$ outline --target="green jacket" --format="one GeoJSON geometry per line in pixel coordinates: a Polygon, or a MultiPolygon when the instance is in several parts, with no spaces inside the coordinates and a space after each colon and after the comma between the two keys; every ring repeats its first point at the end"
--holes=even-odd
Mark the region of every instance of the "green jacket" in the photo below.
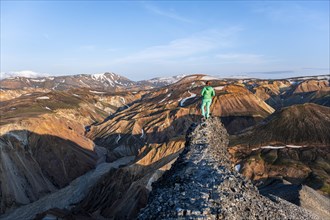
{"type": "Polygon", "coordinates": [[[205,86],[202,91],[201,94],[203,97],[203,99],[212,99],[213,96],[215,96],[215,92],[213,88],[214,87],[209,86],[205,86]]]}

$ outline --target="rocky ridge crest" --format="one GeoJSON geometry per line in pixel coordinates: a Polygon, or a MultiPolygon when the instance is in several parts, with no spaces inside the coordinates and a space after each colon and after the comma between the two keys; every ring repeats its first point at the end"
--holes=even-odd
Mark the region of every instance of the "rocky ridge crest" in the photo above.
{"type": "Polygon", "coordinates": [[[148,205],[140,212],[138,219],[241,219],[318,219],[318,217],[308,211],[276,197],[272,197],[272,200],[260,195],[256,187],[247,179],[235,170],[231,164],[227,150],[228,142],[228,135],[224,127],[218,119],[214,118],[209,120],[203,125],[193,125],[187,133],[185,149],[171,168],[157,182],[152,184],[152,190],[148,201],[148,205]]]}

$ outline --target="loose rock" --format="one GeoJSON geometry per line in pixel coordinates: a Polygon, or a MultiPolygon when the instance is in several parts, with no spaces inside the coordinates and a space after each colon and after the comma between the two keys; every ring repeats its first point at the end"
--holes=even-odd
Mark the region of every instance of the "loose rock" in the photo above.
{"type": "Polygon", "coordinates": [[[205,126],[197,125],[192,126],[186,137],[186,147],[172,167],[157,182],[153,184],[153,190],[150,195],[147,206],[139,213],[138,219],[236,219],[319,219],[318,217],[304,209],[276,197],[271,200],[259,194],[258,190],[251,182],[245,178],[232,167],[227,150],[228,142],[228,135],[224,127],[218,119],[213,118],[206,121],[205,126]],[[161,198],[167,198],[160,204],[158,202],[161,198]],[[162,209],[158,209],[161,204],[162,209]]]}

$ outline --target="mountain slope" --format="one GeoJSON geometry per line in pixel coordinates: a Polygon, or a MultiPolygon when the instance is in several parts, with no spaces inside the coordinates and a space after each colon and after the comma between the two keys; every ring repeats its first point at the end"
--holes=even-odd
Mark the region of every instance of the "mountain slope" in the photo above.
{"type": "Polygon", "coordinates": [[[238,143],[249,143],[250,147],[261,146],[271,144],[286,144],[307,145],[330,146],[330,108],[316,104],[308,103],[309,104],[297,105],[285,108],[269,117],[265,122],[265,124],[255,127],[252,131],[247,132],[247,134],[237,138],[238,143]]]}
{"type": "Polygon", "coordinates": [[[307,80],[298,84],[293,93],[303,93],[317,91],[323,88],[329,88],[329,81],[327,80],[307,80]]]}
{"type": "Polygon", "coordinates": [[[159,77],[153,78],[149,80],[145,80],[139,81],[136,83],[143,85],[149,85],[155,87],[160,87],[167,86],[171,84],[173,84],[185,77],[187,76],[185,75],[176,75],[178,76],[166,77],[159,77]]]}
{"type": "Polygon", "coordinates": [[[173,166],[155,183],[146,207],[141,212],[137,219],[151,219],[155,218],[166,219],[186,218],[229,219],[262,219],[266,218],[275,219],[319,219],[316,215],[287,202],[281,200],[277,198],[272,198],[277,201],[274,202],[260,195],[250,182],[246,180],[238,173],[234,171],[228,158],[227,147],[228,141],[226,131],[218,120],[208,120],[204,126],[200,125],[191,133],[189,134],[185,149],[173,166]]]}
{"type": "MultiPolygon", "coordinates": [[[[105,160],[106,150],[97,146],[89,139],[85,137],[86,127],[92,124],[101,122],[121,108],[141,98],[144,92],[109,93],[80,89],[65,91],[54,91],[34,89],[25,90],[15,90],[15,98],[9,95],[9,100],[0,102],[1,125],[0,130],[0,166],[1,196],[0,212],[4,213],[13,208],[33,202],[48,194],[66,186],[76,178],[84,174],[105,160]]],[[[8,95],[7,90],[1,94],[8,95]]]]}
{"type": "MultiPolygon", "coordinates": [[[[108,118],[105,122],[93,125],[86,136],[92,140],[98,145],[105,147],[109,150],[108,158],[110,162],[123,156],[137,156],[144,153],[143,151],[147,152],[150,147],[153,148],[169,142],[174,139],[178,142],[183,143],[182,141],[186,131],[192,122],[200,120],[201,116],[200,111],[201,97],[198,95],[202,89],[203,81],[199,80],[204,76],[191,76],[188,78],[184,78],[176,84],[163,88],[151,91],[145,95],[137,102],[108,118]]],[[[235,85],[229,85],[221,91],[217,90],[215,98],[211,108],[214,116],[231,117],[231,121],[227,124],[235,124],[238,126],[232,126],[232,130],[241,130],[245,125],[241,122],[245,117],[249,117],[257,121],[261,120],[273,112],[272,108],[243,87],[235,85]]]]}
{"type": "MultiPolygon", "coordinates": [[[[36,201],[16,209],[11,212],[5,214],[0,217],[4,220],[21,219],[40,219],[38,213],[42,213],[50,209],[63,209],[67,208],[73,204],[80,202],[88,193],[91,187],[105,174],[113,169],[117,169],[119,166],[123,166],[131,161],[131,158],[124,158],[120,160],[113,163],[103,163],[97,166],[95,170],[90,171],[74,180],[67,186],[51,194],[47,195],[36,201]]],[[[40,218],[43,219],[44,216],[40,218]]]]}
{"type": "Polygon", "coordinates": [[[259,97],[274,108],[279,109],[293,105],[298,104],[311,103],[315,103],[326,106],[330,106],[330,97],[329,76],[315,76],[317,77],[302,78],[281,80],[269,81],[260,81],[256,83],[249,86],[252,91],[259,97]]]}
{"type": "MultiPolygon", "coordinates": [[[[308,136],[303,140],[311,146],[301,148],[296,141],[302,134],[290,128],[290,126],[304,127],[305,120],[313,120],[308,125],[316,123],[313,117],[319,116],[317,108],[311,107],[295,116],[297,109],[288,111],[288,115],[277,112],[267,104],[267,99],[252,89],[259,85],[271,89],[273,97],[291,97],[296,85],[286,81],[219,79],[199,74],[185,77],[173,84],[160,88],[154,88],[148,83],[149,90],[136,91],[132,90],[116,92],[109,90],[85,88],[77,88],[61,91],[47,89],[1,90],[0,95],[6,99],[0,101],[1,125],[1,146],[4,153],[0,163],[12,161],[2,165],[1,178],[11,180],[6,164],[12,164],[19,175],[14,181],[24,186],[33,184],[35,178],[42,185],[24,195],[19,187],[3,180],[2,191],[9,195],[4,209],[24,204],[11,192],[15,191],[33,201],[53,191],[51,185],[57,189],[67,185],[80,175],[84,175],[86,171],[103,162],[116,162],[130,157],[132,161],[128,164],[124,163],[121,168],[106,172],[102,178],[93,185],[89,185],[90,190],[84,191],[85,198],[79,197],[75,202],[83,201],[73,211],[85,215],[84,210],[94,218],[121,216],[135,216],[145,202],[153,183],[170,167],[184,147],[186,132],[192,123],[200,122],[201,116],[200,110],[201,98],[199,94],[206,80],[210,80],[216,91],[216,96],[211,107],[213,117],[220,117],[230,134],[237,133],[250,126],[259,125],[244,131],[239,139],[232,138],[237,144],[229,149],[234,157],[233,162],[240,165],[243,174],[255,180],[262,180],[275,177],[281,177],[296,184],[307,183],[315,189],[326,191],[329,185],[328,150],[323,144],[324,133],[308,136]],[[264,137],[280,137],[277,141],[258,142],[259,132],[264,137]],[[276,149],[270,149],[274,143],[279,144],[276,149]],[[280,129],[291,135],[283,136],[280,129]],[[249,147],[249,141],[257,143],[249,147]],[[24,168],[23,164],[28,164],[28,171],[24,168]],[[276,119],[272,125],[272,118],[276,119]]],[[[326,90],[320,89],[309,93],[313,95],[318,94],[319,101],[324,101],[329,94],[326,90]]],[[[323,130],[323,121],[314,129],[310,128],[312,134],[323,130]]],[[[102,81],[102,74],[93,80],[102,81]]]]}
{"type": "Polygon", "coordinates": [[[64,76],[49,77],[45,77],[31,78],[21,77],[7,78],[0,81],[1,88],[8,89],[38,88],[50,89],[55,90],[67,90],[71,88],[81,88],[98,89],[103,90],[112,91],[134,87],[136,83],[122,76],[112,73],[103,73],[99,74],[95,74],[89,75],[85,74],[64,76]]]}
{"type": "Polygon", "coordinates": [[[91,150],[84,149],[76,143],[55,136],[47,135],[41,135],[22,130],[18,131],[12,131],[0,136],[0,169],[1,189],[0,200],[1,198],[0,211],[1,214],[9,209],[35,201],[44,196],[55,191],[59,188],[64,187],[74,179],[87,172],[95,166],[98,158],[97,154],[91,150]]]}
{"type": "Polygon", "coordinates": [[[7,77],[0,80],[0,85],[2,89],[16,89],[39,88],[47,89],[52,90],[58,90],[62,91],[74,88],[86,88],[94,90],[115,91],[121,91],[129,89],[133,90],[137,90],[155,88],[166,86],[174,83],[185,77],[185,75],[181,75],[170,77],[162,77],[154,78],[149,80],[133,81],[126,78],[117,74],[113,73],[105,72],[107,73],[93,74],[81,74],[77,75],[57,76],[39,76],[36,74],[31,76],[22,74],[22,76],[16,75],[7,77]]]}
{"type": "Polygon", "coordinates": [[[13,100],[1,102],[0,111],[1,116],[0,139],[0,158],[1,201],[0,210],[2,214],[12,208],[32,202],[54,191],[67,185],[74,179],[94,168],[102,156],[92,141],[85,138],[84,135],[85,130],[84,123],[89,124],[98,119],[104,119],[101,115],[102,111],[98,110],[99,114],[96,113],[96,108],[89,103],[67,93],[60,92],[40,93],[27,94],[13,100]]]}
{"type": "Polygon", "coordinates": [[[318,190],[326,195],[330,194],[329,156],[330,150],[330,108],[315,104],[309,103],[302,105],[296,105],[285,108],[266,119],[264,123],[248,130],[239,135],[231,137],[231,146],[229,150],[233,157],[233,162],[240,165],[241,172],[246,176],[255,180],[265,180],[275,178],[284,179],[296,184],[305,184],[313,188],[318,190]]]}

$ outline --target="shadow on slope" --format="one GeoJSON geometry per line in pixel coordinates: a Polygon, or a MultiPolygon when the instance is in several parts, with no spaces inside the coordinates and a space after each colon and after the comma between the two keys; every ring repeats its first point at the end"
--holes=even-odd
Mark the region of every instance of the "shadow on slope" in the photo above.
{"type": "Polygon", "coordinates": [[[261,194],[270,198],[272,200],[274,195],[292,203],[305,208],[313,211],[326,220],[330,216],[329,209],[329,202],[330,204],[329,198],[321,195],[311,188],[307,186],[300,184],[293,184],[289,182],[279,178],[272,178],[261,181],[263,182],[258,188],[261,194]]]}
{"type": "Polygon", "coordinates": [[[83,148],[72,141],[55,136],[49,135],[42,135],[25,130],[18,130],[8,132],[0,137],[0,179],[1,183],[0,188],[1,214],[9,209],[33,202],[46,195],[68,185],[71,181],[87,172],[95,167],[98,159],[97,153],[83,148]]]}
{"type": "Polygon", "coordinates": [[[295,105],[303,104],[308,103],[314,103],[316,104],[325,106],[330,107],[330,90],[328,89],[321,89],[317,91],[303,92],[293,93],[294,87],[291,92],[272,96],[268,99],[264,101],[275,109],[279,110],[283,108],[295,105]]]}
{"type": "Polygon", "coordinates": [[[140,209],[144,207],[147,203],[149,192],[151,188],[151,183],[157,180],[166,171],[161,168],[172,162],[177,158],[181,151],[178,151],[163,158],[149,165],[144,166],[144,165],[135,164],[115,170],[112,170],[101,178],[85,198],[73,209],[71,213],[73,216],[77,216],[81,215],[95,219],[103,218],[120,219],[134,219],[138,214],[140,209]]]}
{"type": "MultiPolygon", "coordinates": [[[[201,122],[201,115],[186,115],[173,120],[172,123],[165,128],[161,127],[162,123],[160,121],[159,125],[151,125],[153,129],[149,132],[137,134],[132,134],[134,129],[134,125],[130,125],[124,130],[128,133],[105,133],[94,139],[94,142],[99,146],[105,147],[109,150],[108,157],[108,161],[113,161],[121,157],[130,156],[137,156],[140,158],[144,157],[147,154],[153,149],[168,145],[173,145],[177,142],[183,144],[185,140],[185,135],[187,130],[193,122],[201,122]]],[[[127,124],[123,124],[123,128],[127,124]]]]}
{"type": "Polygon", "coordinates": [[[312,103],[306,103],[308,104],[290,106],[274,113],[264,120],[264,122],[241,134],[233,138],[230,145],[232,146],[241,144],[246,146],[249,145],[249,148],[267,145],[273,145],[277,143],[281,145],[286,144],[308,145],[329,146],[330,144],[330,108],[312,103]]]}

